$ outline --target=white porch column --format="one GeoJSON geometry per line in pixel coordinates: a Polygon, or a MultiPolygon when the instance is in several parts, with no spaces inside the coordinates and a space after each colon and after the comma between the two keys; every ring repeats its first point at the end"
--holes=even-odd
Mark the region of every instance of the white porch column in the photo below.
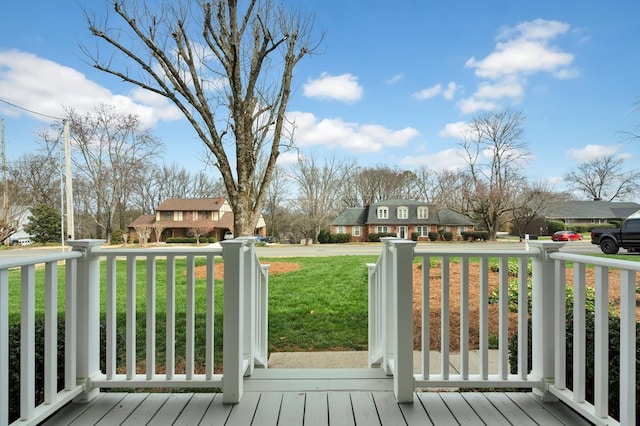
{"type": "Polygon", "coordinates": [[[391,267],[391,280],[385,284],[392,286],[392,298],[387,300],[393,305],[394,317],[390,318],[393,347],[394,393],[398,402],[412,402],[414,389],[413,362],[413,257],[416,242],[405,240],[394,239],[389,241],[390,256],[392,261],[386,265],[391,267]]]}
{"type": "Polygon", "coordinates": [[[555,364],[555,349],[554,345],[555,327],[554,317],[555,303],[564,303],[564,301],[555,301],[555,286],[565,284],[555,283],[554,261],[548,258],[550,253],[557,252],[563,243],[536,241],[529,241],[530,249],[539,251],[539,256],[532,256],[532,368],[531,375],[534,380],[540,380],[541,384],[539,388],[533,388],[533,393],[546,401],[557,400],[554,396],[547,392],[547,385],[554,382],[555,376],[554,368],[555,364]]]}
{"type": "Polygon", "coordinates": [[[92,253],[93,249],[101,246],[106,240],[71,240],[67,242],[74,251],[81,251],[84,255],[77,260],[77,340],[76,375],[78,382],[84,384],[84,392],[76,398],[76,402],[88,402],[98,394],[100,388],[94,388],[91,382],[93,376],[100,373],[100,260],[98,256],[92,253]]]}
{"type": "Polygon", "coordinates": [[[238,403],[243,396],[243,387],[244,365],[243,359],[244,325],[244,292],[243,285],[245,277],[244,257],[243,253],[245,242],[238,239],[220,242],[223,248],[224,270],[224,296],[223,319],[223,403],[238,403]]]}

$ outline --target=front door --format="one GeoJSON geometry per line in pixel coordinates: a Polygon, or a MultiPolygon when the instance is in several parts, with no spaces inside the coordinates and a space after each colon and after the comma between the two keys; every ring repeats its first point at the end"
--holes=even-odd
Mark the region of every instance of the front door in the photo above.
{"type": "Polygon", "coordinates": [[[398,229],[398,237],[404,239],[408,238],[407,237],[407,227],[405,226],[399,226],[398,229]]]}

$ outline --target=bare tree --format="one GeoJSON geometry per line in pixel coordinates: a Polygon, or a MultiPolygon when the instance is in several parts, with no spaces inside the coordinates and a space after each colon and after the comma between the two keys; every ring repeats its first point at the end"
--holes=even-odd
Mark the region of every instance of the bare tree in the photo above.
{"type": "Polygon", "coordinates": [[[240,6],[237,0],[221,0],[213,2],[163,2],[161,7],[154,7],[156,2],[116,0],[113,6],[121,26],[86,13],[90,32],[113,49],[112,55],[85,50],[96,68],[168,99],[182,112],[206,147],[215,158],[215,166],[220,170],[234,215],[234,229],[237,235],[252,235],[258,220],[278,155],[283,148],[283,135],[286,129],[285,114],[290,95],[294,68],[303,57],[312,53],[315,48],[310,45],[312,17],[287,11],[284,6],[269,0],[251,0],[240,6]],[[258,158],[265,151],[266,165],[258,174],[258,158]],[[122,61],[113,60],[114,56],[120,57],[122,61]]]}
{"type": "Polygon", "coordinates": [[[429,203],[439,203],[442,197],[442,193],[438,189],[437,183],[438,173],[423,165],[413,172],[411,181],[412,189],[411,187],[412,194],[410,198],[412,198],[429,203]]]}
{"type": "MultiPolygon", "coordinates": [[[[84,196],[94,197],[96,201],[85,203],[94,207],[91,213],[97,227],[96,235],[99,239],[105,232],[107,241],[110,238],[117,209],[128,205],[137,182],[145,180],[148,165],[162,152],[163,145],[150,131],[142,126],[138,116],[118,113],[113,106],[99,105],[86,114],[81,114],[71,108],[67,109],[71,132],[72,161],[76,176],[86,181],[91,189],[84,196]]],[[[57,146],[61,143],[58,132],[52,134],[42,131],[41,136],[45,142],[57,146]]],[[[124,217],[121,213],[122,221],[121,228],[125,229],[124,217]]],[[[58,125],[54,125],[55,131],[58,125]]]]}
{"type": "Polygon", "coordinates": [[[281,217],[280,217],[285,204],[285,201],[289,195],[288,183],[287,176],[284,170],[279,166],[274,169],[273,177],[270,184],[268,190],[264,205],[264,215],[269,236],[270,234],[275,236],[280,234],[280,226],[282,223],[281,217]]]}
{"type": "Polygon", "coordinates": [[[189,229],[188,233],[196,239],[196,244],[199,244],[200,238],[204,235],[206,235],[214,229],[214,226],[211,220],[201,218],[194,220],[190,221],[188,225],[189,229]]]}
{"type": "Polygon", "coordinates": [[[376,166],[378,167],[364,168],[359,170],[355,173],[354,177],[359,195],[361,198],[361,205],[368,202],[373,203],[384,200],[398,198],[405,198],[410,191],[410,184],[413,178],[412,172],[393,169],[387,166],[376,166]]]}
{"type": "Polygon", "coordinates": [[[28,154],[18,158],[9,165],[8,169],[8,173],[10,185],[15,186],[18,192],[15,196],[15,199],[20,199],[22,204],[34,206],[43,203],[49,205],[56,205],[60,203],[60,180],[59,155],[49,152],[45,152],[40,154],[28,154]]]}
{"type": "Polygon", "coordinates": [[[329,222],[337,213],[337,203],[339,199],[340,189],[350,174],[352,164],[340,162],[334,157],[325,160],[322,165],[317,164],[317,160],[312,156],[299,156],[297,165],[292,169],[290,177],[296,182],[298,189],[298,198],[294,201],[296,211],[300,213],[303,220],[301,232],[308,238],[312,239],[315,244],[317,237],[322,228],[328,226],[329,222]]]}
{"type": "Polygon", "coordinates": [[[166,227],[162,222],[154,222],[152,225],[156,240],[156,242],[158,245],[161,241],[161,239],[162,233],[166,227]]]}
{"type": "Polygon", "coordinates": [[[134,227],[137,233],[139,238],[139,242],[142,246],[146,246],[147,243],[150,237],[152,229],[150,225],[146,224],[141,224],[143,225],[138,225],[134,227]]]}
{"type": "Polygon", "coordinates": [[[447,206],[451,209],[467,216],[483,225],[489,233],[489,238],[495,240],[497,232],[506,219],[512,208],[512,197],[521,181],[519,171],[527,160],[529,155],[526,144],[521,141],[523,131],[522,127],[525,119],[521,112],[510,110],[502,112],[486,114],[473,119],[468,132],[460,143],[468,167],[460,173],[444,174],[442,178],[451,179],[451,185],[447,189],[447,206]]]}
{"type": "Polygon", "coordinates": [[[158,205],[170,198],[214,198],[225,194],[225,188],[220,180],[215,180],[209,175],[203,171],[192,173],[174,163],[170,165],[165,164],[154,169],[150,174],[148,178],[138,181],[134,199],[133,206],[145,214],[152,214],[158,205]]]}
{"type": "Polygon", "coordinates": [[[529,185],[523,180],[520,188],[513,188],[517,191],[512,198],[512,224],[521,239],[524,234],[528,226],[541,217],[544,210],[555,201],[560,200],[563,195],[555,193],[545,182],[535,182],[529,185]]]}
{"type": "Polygon", "coordinates": [[[576,168],[569,171],[564,178],[568,185],[575,190],[596,201],[604,200],[608,201],[619,200],[625,200],[631,196],[635,196],[640,188],[640,170],[635,170],[627,171],[623,170],[624,159],[619,157],[617,158],[612,155],[605,155],[583,163],[576,168]]]}

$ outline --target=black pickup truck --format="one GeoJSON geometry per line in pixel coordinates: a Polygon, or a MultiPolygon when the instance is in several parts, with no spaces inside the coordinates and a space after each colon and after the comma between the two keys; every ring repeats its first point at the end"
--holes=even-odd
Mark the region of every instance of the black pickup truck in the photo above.
{"type": "Polygon", "coordinates": [[[608,254],[617,254],[620,248],[626,249],[629,253],[636,252],[640,252],[640,212],[636,212],[623,221],[621,229],[593,229],[591,232],[591,242],[600,246],[603,253],[608,254]]]}

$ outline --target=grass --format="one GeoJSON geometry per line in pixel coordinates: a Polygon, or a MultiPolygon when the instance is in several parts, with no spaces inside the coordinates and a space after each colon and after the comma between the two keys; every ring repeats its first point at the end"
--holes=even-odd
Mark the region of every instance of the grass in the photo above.
{"type": "MultiPolygon", "coordinates": [[[[367,262],[375,262],[376,256],[343,256],[339,257],[311,257],[287,258],[286,261],[300,264],[300,270],[286,273],[269,275],[269,352],[290,351],[365,350],[367,346],[368,323],[367,282],[367,262]]],[[[166,260],[156,259],[156,355],[159,366],[164,363],[166,332],[165,328],[166,310],[166,260]]],[[[137,335],[136,352],[139,362],[146,358],[146,261],[139,259],[136,263],[136,330],[137,335]]],[[[176,260],[176,348],[178,363],[185,357],[186,327],[186,266],[184,260],[176,260]]],[[[203,366],[205,357],[205,342],[206,280],[196,278],[195,285],[196,323],[195,332],[195,363],[203,366]]],[[[117,303],[118,350],[124,352],[124,337],[126,333],[126,265],[124,260],[117,262],[117,303]]],[[[215,280],[215,355],[218,362],[222,360],[223,300],[223,280],[215,280]]],[[[9,306],[11,323],[19,323],[21,306],[20,270],[12,270],[9,274],[9,306]]],[[[36,271],[36,317],[44,316],[44,269],[39,267],[36,271]]],[[[59,267],[58,309],[60,313],[65,311],[64,277],[65,273],[64,267],[59,267]]],[[[100,294],[101,308],[105,305],[106,294],[104,283],[106,274],[104,261],[101,266],[102,286],[100,294]]],[[[283,258],[273,259],[261,259],[262,263],[283,262],[283,258]]],[[[205,259],[196,259],[196,266],[204,264],[205,259]]],[[[106,318],[103,307],[100,318],[106,318]]]]}

